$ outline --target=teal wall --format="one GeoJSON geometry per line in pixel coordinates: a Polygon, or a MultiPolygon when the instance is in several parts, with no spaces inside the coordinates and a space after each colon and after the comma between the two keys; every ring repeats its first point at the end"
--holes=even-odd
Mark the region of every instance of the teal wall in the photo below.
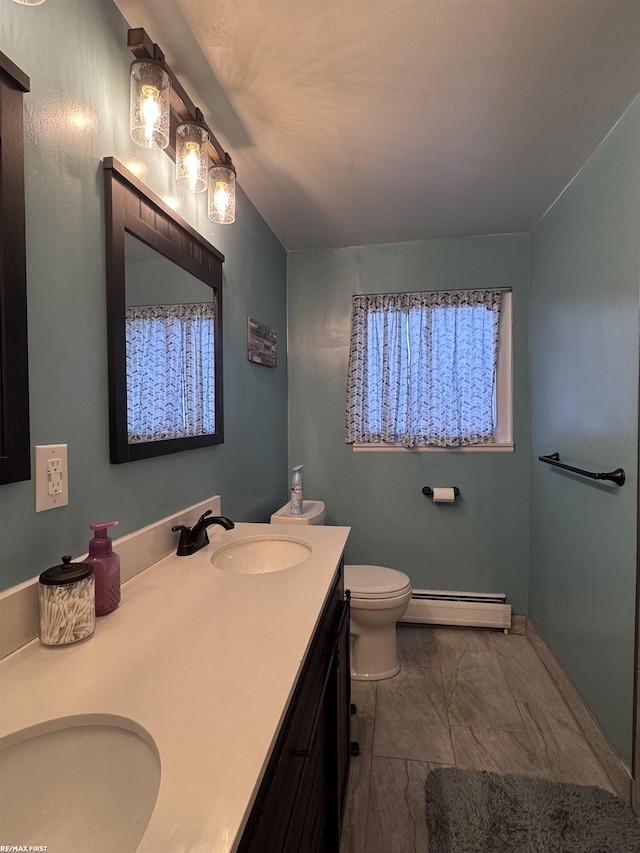
{"type": "Polygon", "coordinates": [[[640,98],[630,108],[533,232],[531,242],[531,371],[532,419],[530,616],[573,681],[622,757],[630,763],[632,730],[637,497],[638,329],[640,218],[640,98]],[[601,472],[623,467],[628,479],[623,487],[598,484],[558,472],[537,461],[537,455],[557,452],[567,463],[601,472]]]}
{"type": "Polygon", "coordinates": [[[67,443],[69,464],[69,506],[35,514],[33,481],[0,486],[0,586],[4,589],[59,562],[62,553],[80,554],[86,549],[91,519],[119,518],[121,535],[218,492],[223,496],[223,512],[238,520],[264,521],[281,503],[287,488],[287,386],[285,345],[280,345],[276,370],[249,363],[246,354],[246,323],[249,315],[274,328],[283,343],[286,335],[286,253],[241,190],[237,202],[237,222],[231,226],[216,226],[206,218],[206,197],[176,193],[172,162],[163,152],[145,152],[128,138],[129,65],[133,58],[126,45],[128,26],[111,0],[53,0],[35,8],[0,0],[0,49],[31,78],[31,92],[25,96],[27,252],[31,444],[67,443]],[[159,196],[178,195],[183,217],[225,255],[223,293],[225,445],[117,466],[109,464],[106,318],[105,305],[105,222],[101,160],[111,154],[127,165],[134,159],[146,169],[141,178],[159,196]],[[73,121],[73,115],[84,115],[84,124],[73,121]]]}
{"type": "Polygon", "coordinates": [[[346,556],[348,562],[384,564],[407,572],[416,588],[435,588],[507,593],[517,613],[526,613],[528,584],[528,472],[529,468],[528,353],[528,236],[509,236],[427,241],[381,246],[289,253],[288,260],[289,418],[289,464],[304,464],[305,497],[326,501],[328,523],[352,525],[346,556]],[[513,453],[410,452],[402,453],[356,453],[344,441],[346,380],[350,331],[351,296],[356,293],[450,289],[474,287],[513,287],[514,449],[513,453]],[[422,495],[422,486],[459,486],[462,496],[452,505],[436,505],[422,495]]]}
{"type": "Polygon", "coordinates": [[[263,521],[288,498],[287,468],[303,462],[306,497],[326,500],[329,522],[352,525],[347,560],[388,564],[408,572],[415,586],[507,592],[516,612],[528,612],[620,753],[630,760],[635,582],[640,201],[640,103],[636,102],[532,234],[445,240],[287,254],[240,189],[234,226],[215,226],[207,220],[204,199],[176,192],[171,160],[159,152],[146,152],[129,141],[127,25],[111,0],[52,0],[37,8],[0,0],[0,49],[31,77],[31,92],[25,97],[27,239],[31,444],[68,443],[70,505],[36,515],[33,481],[0,486],[0,588],[11,586],[86,548],[89,520],[118,517],[123,534],[217,492],[223,494],[225,512],[235,519],[263,521]],[[177,195],[182,216],[225,255],[223,292],[225,445],[117,466],[109,464],[102,157],[141,164],[145,183],[160,196],[177,195]],[[514,454],[405,453],[356,454],[344,442],[344,411],[351,294],[367,292],[505,286],[514,288],[514,454]],[[537,463],[537,455],[558,450],[566,460],[600,469],[624,466],[629,480],[622,489],[584,483],[537,463]],[[249,315],[274,328],[279,336],[278,368],[271,370],[246,361],[246,323],[249,315]],[[435,506],[420,493],[423,485],[458,485],[463,495],[453,506],[435,506]],[[287,322],[289,339],[289,412],[287,421],[287,322]]]}

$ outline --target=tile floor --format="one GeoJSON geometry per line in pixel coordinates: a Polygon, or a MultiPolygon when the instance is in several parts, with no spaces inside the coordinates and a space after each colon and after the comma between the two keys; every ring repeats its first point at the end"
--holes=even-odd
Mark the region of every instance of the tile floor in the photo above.
{"type": "Polygon", "coordinates": [[[424,783],[429,770],[442,765],[499,772],[538,775],[552,780],[594,785],[613,790],[610,782],[581,733],[573,717],[526,636],[519,636],[489,629],[446,628],[398,624],[398,648],[403,670],[394,678],[377,682],[352,681],[352,700],[357,706],[352,736],[359,741],[363,753],[352,761],[341,853],[427,853],[428,847],[424,812],[424,783]]]}

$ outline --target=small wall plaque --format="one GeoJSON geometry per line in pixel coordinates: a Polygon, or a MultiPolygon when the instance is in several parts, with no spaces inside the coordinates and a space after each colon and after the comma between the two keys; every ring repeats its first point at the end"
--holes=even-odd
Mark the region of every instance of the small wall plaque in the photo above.
{"type": "Polygon", "coordinates": [[[249,317],[248,320],[248,360],[260,364],[270,367],[276,367],[277,361],[277,333],[265,325],[249,317]]]}

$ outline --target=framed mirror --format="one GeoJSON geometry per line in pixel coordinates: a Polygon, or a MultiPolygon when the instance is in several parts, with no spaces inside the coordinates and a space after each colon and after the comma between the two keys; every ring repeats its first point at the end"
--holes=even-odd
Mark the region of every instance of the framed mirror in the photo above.
{"type": "Polygon", "coordinates": [[[23,106],[23,94],[30,90],[29,78],[4,54],[0,53],[0,483],[10,483],[30,479],[30,451],[26,271],[23,106]]]}
{"type": "Polygon", "coordinates": [[[105,158],[106,247],[110,425],[110,462],[120,463],[222,443],[224,438],[223,420],[221,302],[223,256],[114,158],[105,158]]]}

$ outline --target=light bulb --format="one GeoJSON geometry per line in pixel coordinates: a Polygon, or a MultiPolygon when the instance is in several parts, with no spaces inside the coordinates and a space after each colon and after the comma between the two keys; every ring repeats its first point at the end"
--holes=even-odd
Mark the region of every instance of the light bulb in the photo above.
{"type": "Polygon", "coordinates": [[[223,224],[229,224],[235,222],[235,170],[229,159],[225,165],[213,166],[209,172],[209,190],[208,219],[223,224]]]}
{"type": "Polygon", "coordinates": [[[184,163],[185,169],[190,190],[194,193],[198,177],[200,162],[197,151],[197,146],[190,142],[187,146],[189,152],[185,158],[184,163]]]}
{"type": "Polygon", "coordinates": [[[230,204],[230,199],[229,188],[227,184],[223,182],[216,182],[213,194],[214,196],[214,205],[217,211],[222,215],[226,214],[230,204]]]}
{"type": "Polygon", "coordinates": [[[150,86],[142,86],[143,103],[140,110],[144,123],[144,136],[148,143],[149,147],[152,147],[154,129],[158,121],[160,114],[160,109],[157,102],[159,93],[156,87],[150,86]]]}
{"type": "Polygon", "coordinates": [[[200,124],[196,122],[185,122],[176,128],[176,182],[179,187],[197,193],[207,190],[207,172],[209,164],[208,153],[209,136],[207,130],[200,124]]]}

